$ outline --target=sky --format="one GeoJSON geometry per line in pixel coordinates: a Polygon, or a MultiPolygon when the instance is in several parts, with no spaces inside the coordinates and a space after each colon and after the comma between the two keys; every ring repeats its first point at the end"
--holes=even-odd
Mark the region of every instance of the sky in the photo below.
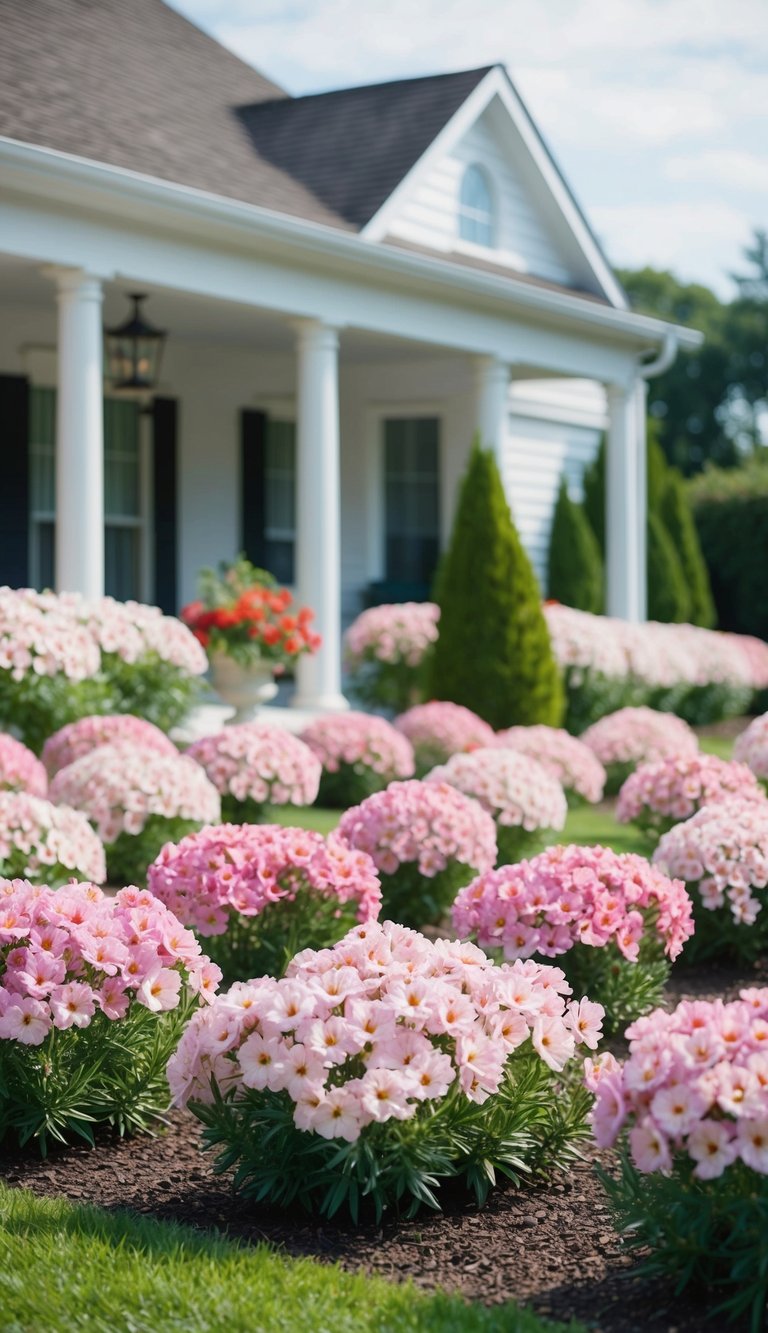
{"type": "Polygon", "coordinates": [[[742,269],[742,251],[756,225],[768,228],[768,0],[172,0],[175,7],[293,95],[504,62],[614,265],[668,267],[683,280],[705,282],[726,298],[734,293],[728,274],[742,269]]]}

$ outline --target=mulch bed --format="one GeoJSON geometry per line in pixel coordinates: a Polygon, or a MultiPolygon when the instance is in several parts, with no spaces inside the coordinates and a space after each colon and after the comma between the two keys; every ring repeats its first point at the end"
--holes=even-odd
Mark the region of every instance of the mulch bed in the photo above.
{"type": "MultiPolygon", "coordinates": [[[[677,1298],[668,1286],[643,1279],[612,1224],[610,1210],[590,1160],[578,1163],[571,1172],[522,1191],[500,1185],[481,1212],[457,1198],[441,1216],[425,1214],[412,1221],[350,1227],[249,1205],[234,1196],[227,1178],[213,1176],[210,1156],[200,1154],[200,1127],[188,1113],[172,1114],[168,1130],[160,1136],[121,1141],[104,1133],[95,1148],[54,1149],[45,1161],[31,1149],[0,1152],[0,1176],[10,1184],[111,1209],[126,1208],[140,1214],[214,1230],[250,1243],[267,1242],[292,1256],[309,1256],[394,1280],[410,1277],[422,1289],[441,1287],[492,1306],[512,1298],[556,1319],[578,1318],[597,1333],[700,1333],[706,1326],[706,1306],[687,1296],[677,1298]]],[[[685,997],[734,998],[743,984],[768,984],[768,966],[750,974],[713,966],[682,971],[670,988],[670,1005],[685,997]]],[[[708,1326],[719,1331],[720,1321],[708,1326]]]]}

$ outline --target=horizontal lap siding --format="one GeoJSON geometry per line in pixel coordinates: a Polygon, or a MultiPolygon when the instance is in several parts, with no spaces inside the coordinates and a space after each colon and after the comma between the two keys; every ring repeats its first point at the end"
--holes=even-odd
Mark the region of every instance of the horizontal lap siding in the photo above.
{"type": "Polygon", "coordinates": [[[457,205],[461,180],[467,166],[475,161],[486,168],[492,181],[497,204],[498,228],[496,249],[489,253],[502,262],[506,259],[513,268],[565,285],[575,283],[576,277],[566,257],[562,252],[531,192],[522,170],[513,161],[509,145],[503,144],[493,125],[492,115],[486,112],[466,134],[452,152],[432,167],[404,201],[401,211],[390,223],[389,232],[415,243],[449,250],[453,248],[457,235],[457,205]]]}

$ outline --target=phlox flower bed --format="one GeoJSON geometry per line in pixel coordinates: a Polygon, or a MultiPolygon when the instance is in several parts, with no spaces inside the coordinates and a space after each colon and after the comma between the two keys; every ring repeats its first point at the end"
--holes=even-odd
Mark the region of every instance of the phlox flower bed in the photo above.
{"type": "Polygon", "coordinates": [[[166,731],[182,719],[198,694],[199,678],[207,668],[206,655],[189,630],[173,617],[163,615],[159,609],[131,602],[122,604],[109,597],[90,600],[73,593],[58,594],[0,587],[0,725],[15,726],[26,743],[38,753],[47,737],[69,722],[94,713],[132,713],[146,718],[166,731]]]}
{"type": "Polygon", "coordinates": [[[47,794],[48,780],[45,768],[30,749],[12,736],[0,733],[0,791],[25,792],[33,796],[45,798],[47,794]]]}
{"type": "Polygon", "coordinates": [[[96,829],[106,849],[108,877],[112,883],[144,883],[148,864],[154,860],[163,845],[220,818],[220,798],[200,766],[189,758],[147,750],[125,743],[96,747],[57,773],[50,784],[51,801],[81,811],[96,829]]]}
{"type": "Polygon", "coordinates": [[[437,1208],[443,1181],[459,1178],[481,1204],[499,1172],[517,1181],[566,1162],[582,1134],[584,1106],[580,1091],[559,1078],[581,1041],[596,1047],[600,1033],[601,1008],[565,1000],[568,990],[558,970],[526,961],[496,968],[475,946],[445,941],[431,943],[417,933],[387,921],[358,926],[331,950],[299,953],[284,980],[263,979],[232,988],[208,1013],[193,1018],[167,1070],[176,1104],[189,1105],[205,1126],[205,1144],[219,1149],[218,1168],[237,1166],[235,1185],[248,1195],[281,1207],[295,1202],[329,1216],[344,1208],[356,1219],[361,1208],[371,1204],[378,1218],[389,1207],[413,1215],[421,1205],[437,1208]]]}
{"type": "Polygon", "coordinates": [[[669,967],[693,932],[692,905],[682,881],[672,880],[640,856],[630,853],[618,854],[608,848],[571,846],[552,847],[534,858],[481,875],[459,893],[452,909],[453,926],[462,937],[475,939],[484,950],[500,951],[505,959],[557,959],[576,995],[589,994],[605,1008],[607,1030],[614,1031],[660,1002],[669,967]]]}
{"type": "Polygon", "coordinates": [[[602,1148],[622,1141],[622,1171],[619,1178],[603,1177],[631,1245],[651,1248],[648,1270],[672,1276],[680,1288],[691,1282],[709,1290],[713,1316],[722,1311],[733,1317],[748,1313],[754,1333],[763,1328],[768,1286],[768,989],[744,989],[733,1003],[684,1001],[671,1014],[658,1009],[628,1028],[629,1058],[621,1064],[608,1054],[595,1065],[587,1061],[587,1081],[596,1097],[592,1118],[595,1138],[602,1148]]]}
{"type": "Polygon", "coordinates": [[[361,703],[385,708],[397,714],[416,702],[425,659],[438,634],[439,608],[435,603],[383,604],[363,611],[344,634],[344,661],[351,678],[353,693],[361,703]]]}
{"type": "Polygon", "coordinates": [[[671,756],[692,755],[698,753],[698,742],[694,733],[684,721],[670,714],[658,712],[646,707],[626,707],[602,718],[583,733],[581,739],[595,754],[607,771],[607,791],[616,793],[628,776],[639,764],[653,762],[671,756]]]}
{"type": "Polygon", "coordinates": [[[409,709],[395,719],[395,726],[410,742],[414,751],[417,774],[422,776],[437,765],[445,762],[454,754],[493,745],[495,733],[488,723],[464,706],[445,701],[432,701],[409,709]]]}
{"type": "Polygon", "coordinates": [[[545,831],[563,829],[567,815],[567,802],[561,785],[544,767],[528,757],[507,749],[481,748],[470,753],[453,755],[446,764],[437,767],[426,776],[426,781],[446,782],[476,800],[494,819],[496,825],[497,859],[500,864],[516,861],[535,845],[540,845],[545,831]]]}
{"type": "Polygon", "coordinates": [[[653,857],[654,862],[663,872],[684,879],[693,900],[696,926],[695,936],[685,955],[686,961],[693,962],[706,958],[729,957],[752,963],[768,946],[768,912],[765,908],[765,890],[768,885],[768,802],[731,798],[703,807],[689,819],[676,825],[661,837],[653,857]]]}
{"type": "Polygon", "coordinates": [[[563,729],[541,725],[512,727],[497,733],[496,744],[536,760],[564,789],[569,806],[577,806],[583,803],[595,804],[602,800],[606,779],[605,769],[593,751],[580,740],[563,729]]]}
{"type": "Polygon", "coordinates": [[[755,718],[744,731],[736,739],[733,752],[734,760],[747,765],[760,781],[768,786],[768,713],[755,718]]]}
{"type": "Polygon", "coordinates": [[[383,789],[392,781],[412,777],[415,771],[414,753],[410,742],[385,719],[367,713],[347,712],[317,718],[301,734],[301,738],[312,750],[322,764],[318,801],[321,806],[342,809],[358,803],[374,792],[383,789]]]}
{"type": "Polygon", "coordinates": [[[183,838],[178,845],[168,843],[148,871],[148,888],[182,920],[206,940],[207,954],[221,966],[227,983],[268,973],[279,977],[300,947],[320,948],[334,944],[355,922],[366,922],[378,917],[381,899],[379,879],[370,856],[351,849],[334,833],[324,838],[317,832],[275,825],[221,825],[183,838]]]}
{"type": "Polygon", "coordinates": [[[764,800],[764,791],[751,771],[745,764],[724,760],[707,753],[669,758],[639,766],[626,780],[620,790],[616,808],[616,818],[621,823],[633,823],[653,842],[675,825],[689,818],[705,805],[732,798],[747,800],[764,800]]]}
{"type": "Polygon", "coordinates": [[[176,747],[163,731],[144,719],[128,714],[87,715],[61,728],[45,741],[41,757],[48,774],[51,778],[60,770],[94,749],[105,744],[128,744],[174,756],[178,754],[176,747]]]}
{"type": "Polygon", "coordinates": [[[59,807],[44,799],[24,793],[0,791],[0,876],[10,879],[21,878],[55,887],[73,879],[102,883],[106,878],[105,849],[84,815],[68,807],[59,807]]]}
{"type": "Polygon", "coordinates": [[[231,725],[215,735],[205,737],[189,746],[186,756],[201,765],[210,781],[221,796],[221,812],[224,820],[235,823],[260,821],[266,804],[303,806],[312,804],[317,799],[321,770],[320,762],[306,744],[286,730],[256,722],[231,725]]]}
{"type": "Polygon", "coordinates": [[[447,783],[412,780],[393,783],[343,814],[337,830],[347,844],[371,856],[381,879],[384,913],[406,925],[439,924],[460,887],[478,873],[496,864],[497,848],[494,820],[480,804],[447,783]]]}
{"type": "Polygon", "coordinates": [[[139,889],[125,889],[109,900],[97,886],[70,884],[56,891],[20,880],[0,880],[0,1136],[12,1131],[22,1143],[36,1137],[44,1153],[49,1140],[78,1135],[92,1142],[92,1125],[106,1121],[124,1132],[147,1128],[170,1102],[164,1068],[185,1023],[200,1000],[211,998],[221,974],[204,958],[192,932],[183,929],[166,907],[139,889]]]}

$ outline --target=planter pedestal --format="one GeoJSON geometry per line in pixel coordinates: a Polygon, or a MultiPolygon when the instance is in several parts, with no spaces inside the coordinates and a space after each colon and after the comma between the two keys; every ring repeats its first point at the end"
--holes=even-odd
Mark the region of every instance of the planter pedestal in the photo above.
{"type": "Polygon", "coordinates": [[[234,714],[226,719],[227,725],[243,723],[254,720],[260,705],[268,702],[276,696],[278,688],[273,679],[273,667],[267,662],[259,659],[245,667],[227,654],[217,653],[210,658],[211,681],[222,702],[234,708],[234,714]]]}

